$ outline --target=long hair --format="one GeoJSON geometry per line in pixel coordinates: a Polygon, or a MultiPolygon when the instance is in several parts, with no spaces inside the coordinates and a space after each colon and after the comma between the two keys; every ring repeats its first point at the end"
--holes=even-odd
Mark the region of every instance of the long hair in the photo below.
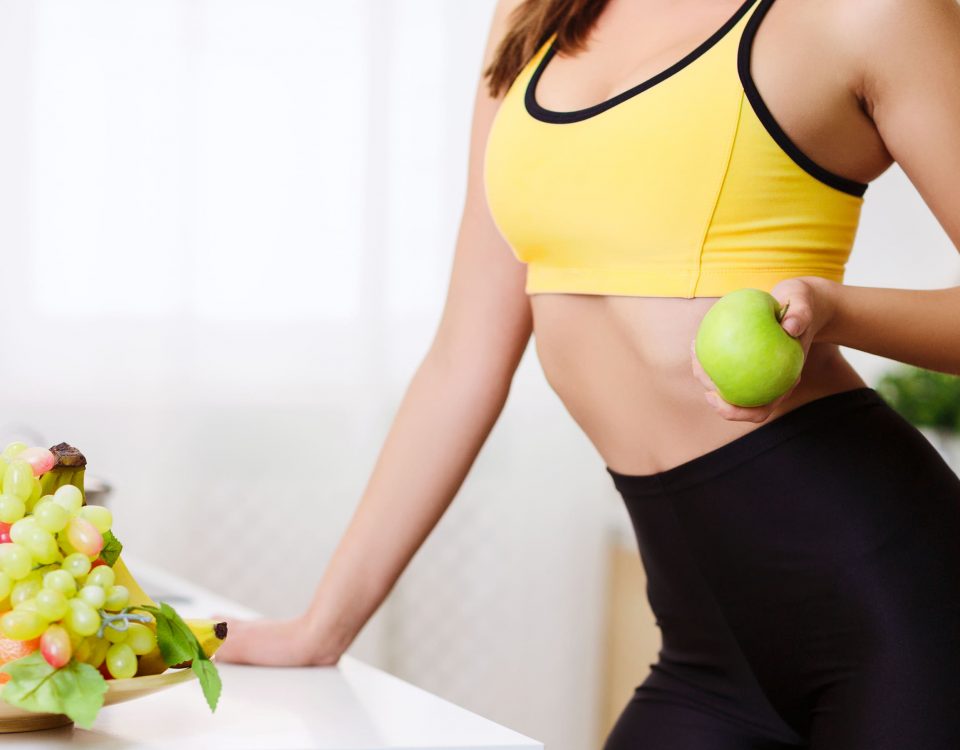
{"type": "Polygon", "coordinates": [[[587,40],[588,32],[609,0],[526,0],[513,9],[508,17],[508,30],[500,40],[491,63],[482,73],[488,80],[488,92],[495,98],[508,87],[535,53],[553,32],[557,32],[556,45],[558,51],[572,52],[582,48],[587,40]]]}

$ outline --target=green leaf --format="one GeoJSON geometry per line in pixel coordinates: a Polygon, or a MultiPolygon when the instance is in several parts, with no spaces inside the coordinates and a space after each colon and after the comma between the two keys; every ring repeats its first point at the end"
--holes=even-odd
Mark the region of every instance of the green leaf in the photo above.
{"type": "Polygon", "coordinates": [[[193,658],[194,654],[203,654],[201,645],[193,632],[180,616],[170,605],[165,602],[159,602],[161,610],[168,619],[174,632],[181,642],[188,645],[191,652],[189,658],[193,658]]]}
{"type": "Polygon", "coordinates": [[[55,669],[47,663],[38,649],[27,656],[7,663],[0,670],[11,677],[3,688],[2,697],[5,702],[31,711],[63,713],[51,679],[55,669]]]}
{"type": "Polygon", "coordinates": [[[171,606],[164,602],[159,602],[161,611],[168,619],[172,629],[180,641],[185,644],[190,643],[193,651],[190,657],[192,661],[191,666],[199,680],[205,697],[210,708],[214,711],[219,698],[222,686],[219,674],[214,664],[207,658],[197,637],[185,622],[171,606]]]}
{"type": "Polygon", "coordinates": [[[108,531],[103,534],[104,544],[99,556],[110,566],[115,563],[121,552],[123,545],[114,535],[109,529],[108,531]]]}
{"type": "Polygon", "coordinates": [[[215,711],[222,689],[222,682],[215,665],[207,657],[198,657],[193,659],[192,668],[197,675],[203,692],[211,711],[215,711]]]}
{"type": "Polygon", "coordinates": [[[108,689],[106,681],[99,670],[90,665],[72,659],[66,666],[56,670],[52,678],[62,699],[65,713],[81,728],[90,728],[103,704],[104,696],[108,689]]]}
{"type": "Polygon", "coordinates": [[[158,646],[165,663],[170,666],[190,661],[192,668],[196,674],[211,711],[215,710],[222,688],[222,683],[216,666],[207,658],[197,637],[186,623],[170,605],[161,601],[158,607],[143,605],[136,608],[150,612],[156,619],[158,646]]]}
{"type": "MultiPolygon", "coordinates": [[[[0,672],[8,673],[11,677],[11,681],[8,686],[16,679],[31,682],[36,682],[50,675],[54,670],[42,656],[41,651],[34,651],[28,656],[9,662],[0,668],[0,672]]],[[[9,696],[6,691],[3,695],[6,700],[9,696]]]]}
{"type": "Polygon", "coordinates": [[[101,673],[92,666],[73,659],[61,668],[55,669],[49,665],[38,650],[23,658],[7,663],[0,670],[10,675],[10,680],[3,688],[2,699],[9,704],[32,711],[65,714],[79,727],[89,729],[103,704],[104,696],[108,687],[101,673]]]}
{"type": "Polygon", "coordinates": [[[194,657],[199,646],[196,638],[171,607],[164,602],[160,602],[158,607],[143,605],[136,607],[152,613],[156,621],[158,646],[165,664],[171,666],[190,660],[194,657]],[[186,630],[187,634],[175,623],[178,619],[186,630]]]}
{"type": "Polygon", "coordinates": [[[876,389],[888,404],[914,425],[950,433],[960,433],[960,380],[957,376],[907,365],[900,365],[882,376],[876,385],[876,389]]]}

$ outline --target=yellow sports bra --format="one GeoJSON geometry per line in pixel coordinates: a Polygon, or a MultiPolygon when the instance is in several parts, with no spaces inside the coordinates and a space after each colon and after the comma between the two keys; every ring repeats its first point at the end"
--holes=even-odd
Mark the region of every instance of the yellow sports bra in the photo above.
{"type": "Polygon", "coordinates": [[[518,259],[527,264],[526,293],[550,292],[681,297],[719,296],[742,286],[769,289],[782,279],[810,274],[841,281],[854,240],[867,184],[843,177],[813,162],[784,134],[765,105],[749,73],[751,47],[757,28],[773,0],[745,0],[723,26],[672,66],[596,106],[559,113],[538,105],[535,85],[555,52],[553,32],[510,85],[491,126],[484,156],[484,185],[491,216],[518,259]]]}

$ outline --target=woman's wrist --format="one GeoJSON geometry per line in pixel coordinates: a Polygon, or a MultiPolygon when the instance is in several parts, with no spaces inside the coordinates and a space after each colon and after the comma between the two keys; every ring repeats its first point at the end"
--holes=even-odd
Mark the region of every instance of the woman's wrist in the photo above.
{"type": "Polygon", "coordinates": [[[310,608],[299,617],[305,641],[304,648],[308,651],[310,662],[317,665],[334,664],[340,656],[349,646],[355,635],[350,628],[344,624],[333,621],[315,608],[310,608]]]}
{"type": "Polygon", "coordinates": [[[814,341],[829,343],[839,343],[836,339],[836,335],[842,323],[843,315],[843,307],[842,302],[847,288],[842,283],[821,277],[810,276],[803,279],[812,289],[814,293],[814,341]]]}
{"type": "Polygon", "coordinates": [[[851,286],[817,277],[800,277],[812,294],[814,338],[818,341],[855,349],[920,367],[956,374],[960,371],[960,287],[926,290],[851,286]]]}

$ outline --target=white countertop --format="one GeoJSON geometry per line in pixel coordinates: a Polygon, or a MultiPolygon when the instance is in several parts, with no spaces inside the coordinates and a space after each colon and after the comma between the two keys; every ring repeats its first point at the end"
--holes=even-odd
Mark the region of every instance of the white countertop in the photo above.
{"type": "MultiPolygon", "coordinates": [[[[22,748],[92,747],[101,750],[144,748],[275,750],[373,750],[382,748],[472,750],[531,750],[543,744],[493,722],[344,653],[336,666],[297,668],[271,668],[219,663],[224,688],[215,714],[209,711],[196,681],[187,682],[143,698],[103,708],[91,730],[72,727],[0,736],[0,746],[22,748]]],[[[216,612],[243,618],[259,614],[126,554],[123,559],[151,597],[168,601],[185,617],[206,617],[216,612]]]]}

